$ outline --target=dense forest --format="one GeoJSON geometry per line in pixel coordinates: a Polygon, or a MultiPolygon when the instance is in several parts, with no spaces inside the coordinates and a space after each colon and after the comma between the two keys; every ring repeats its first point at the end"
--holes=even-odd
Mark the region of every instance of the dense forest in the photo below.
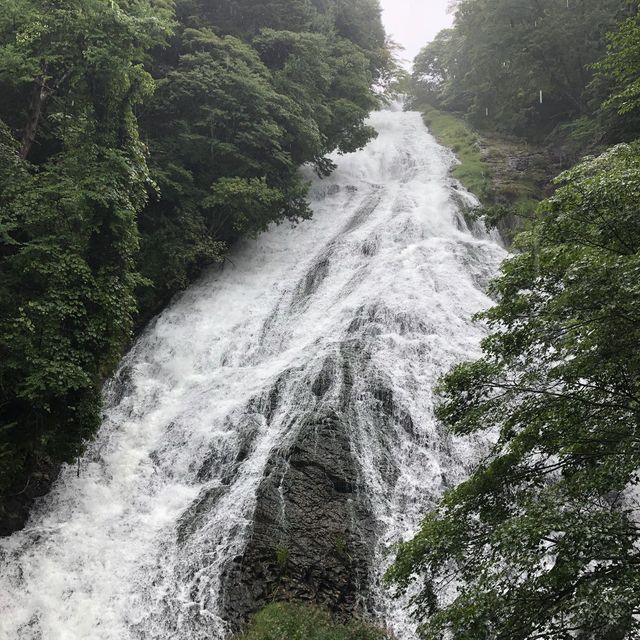
{"type": "Polygon", "coordinates": [[[516,239],[513,254],[489,289],[498,304],[477,318],[490,328],[481,359],[458,366],[441,383],[440,419],[458,435],[491,431],[495,436],[493,449],[469,480],[447,494],[413,540],[403,545],[388,578],[403,590],[414,584],[416,574],[425,579],[413,601],[423,638],[467,640],[569,639],[632,640],[640,635],[639,429],[640,425],[640,259],[640,145],[637,141],[640,112],[640,20],[637,3],[596,0],[559,1],[461,0],[453,29],[444,32],[417,57],[415,71],[416,98],[462,114],[478,127],[491,128],[553,144],[562,135],[574,136],[578,147],[595,152],[555,179],[553,196],[540,204],[534,219],[516,239]]]}
{"type": "Polygon", "coordinates": [[[138,327],[210,264],[222,261],[228,248],[240,238],[256,234],[274,222],[310,217],[300,166],[311,162],[322,175],[333,169],[328,153],[356,151],[375,135],[364,120],[379,101],[372,87],[384,85],[391,60],[376,0],[176,0],[111,0],[10,0],[0,10],[0,414],[0,512],[9,531],[25,514],[12,512],[12,499],[26,493],[59,462],[75,460],[101,421],[101,387],[138,327]]]}
{"type": "Polygon", "coordinates": [[[441,32],[416,58],[413,71],[413,93],[416,98],[447,110],[464,114],[475,127],[492,128],[529,139],[548,141],[569,135],[584,146],[626,140],[640,134],[640,118],[621,102],[626,91],[634,92],[633,60],[621,61],[614,67],[605,55],[610,47],[614,51],[621,48],[629,26],[622,29],[615,40],[611,34],[627,19],[633,18],[638,3],[622,0],[572,0],[568,3],[551,0],[475,0],[458,2],[454,27],[441,32]],[[613,100],[607,99],[613,94],[621,96],[613,100]]]}

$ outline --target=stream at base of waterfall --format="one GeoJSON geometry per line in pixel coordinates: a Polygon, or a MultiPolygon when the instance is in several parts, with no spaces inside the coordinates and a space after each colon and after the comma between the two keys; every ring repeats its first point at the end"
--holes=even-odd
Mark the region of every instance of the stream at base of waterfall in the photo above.
{"type": "Polygon", "coordinates": [[[275,598],[317,602],[342,619],[360,615],[388,626],[399,640],[413,640],[416,633],[403,601],[392,600],[380,584],[393,544],[414,534],[422,517],[446,490],[465,478],[486,447],[482,440],[452,438],[434,419],[434,386],[454,363],[477,356],[484,330],[471,317],[491,303],[484,291],[506,254],[497,241],[477,226],[469,228],[459,206],[473,201],[448,175],[455,158],[431,137],[418,114],[393,109],[372,114],[371,122],[380,135],[362,151],[334,158],[339,168],[323,181],[310,175],[313,219],[295,226],[284,224],[235,248],[225,266],[213,268],[148,326],[105,389],[104,425],[78,466],[64,468],[50,494],[38,502],[24,531],[0,541],[0,640],[218,640],[235,631],[252,612],[275,598]]]}

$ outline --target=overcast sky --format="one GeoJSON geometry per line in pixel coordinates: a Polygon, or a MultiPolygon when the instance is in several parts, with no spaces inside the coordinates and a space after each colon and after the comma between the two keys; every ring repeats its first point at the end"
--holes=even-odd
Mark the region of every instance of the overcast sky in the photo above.
{"type": "Polygon", "coordinates": [[[451,25],[452,16],[447,14],[448,0],[382,0],[383,16],[387,31],[394,40],[406,48],[403,57],[411,61],[424,45],[431,41],[440,30],[451,25]]]}

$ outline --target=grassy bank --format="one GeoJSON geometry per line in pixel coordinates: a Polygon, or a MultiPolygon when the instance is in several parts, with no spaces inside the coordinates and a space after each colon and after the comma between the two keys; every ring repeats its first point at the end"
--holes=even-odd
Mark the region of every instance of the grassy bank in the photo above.
{"type": "Polygon", "coordinates": [[[422,112],[425,123],[438,142],[452,149],[459,161],[452,171],[452,175],[468,190],[475,194],[482,203],[483,211],[489,222],[494,221],[508,244],[523,225],[525,220],[533,215],[539,201],[545,197],[548,183],[555,173],[555,163],[549,159],[547,152],[519,140],[503,137],[496,134],[479,132],[471,128],[463,118],[453,113],[441,111],[429,105],[421,105],[416,108],[422,112]]]}
{"type": "Polygon", "coordinates": [[[425,123],[435,138],[443,145],[452,149],[460,162],[452,171],[452,175],[462,183],[466,189],[472,192],[483,201],[490,196],[493,173],[491,167],[485,160],[482,150],[482,144],[478,134],[471,129],[461,118],[453,114],[438,110],[430,106],[426,105],[420,107],[425,123]]]}
{"type": "Polygon", "coordinates": [[[234,639],[237,640],[390,640],[390,636],[381,630],[355,622],[348,625],[335,624],[328,613],[318,607],[298,604],[274,603],[266,607],[256,615],[246,632],[234,639]]]}

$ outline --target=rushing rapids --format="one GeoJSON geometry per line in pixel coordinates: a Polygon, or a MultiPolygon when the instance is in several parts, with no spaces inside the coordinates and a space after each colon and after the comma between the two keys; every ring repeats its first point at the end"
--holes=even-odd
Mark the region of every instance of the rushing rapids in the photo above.
{"type": "Polygon", "coordinates": [[[469,229],[459,210],[460,199],[470,199],[447,176],[454,158],[427,133],[418,114],[384,110],[371,118],[380,136],[360,153],[336,158],[338,169],[330,179],[312,181],[313,220],[297,226],[283,225],[236,249],[224,268],[214,268],[150,325],[107,386],[103,429],[78,466],[65,468],[49,496],[39,501],[25,530],[0,541],[0,640],[209,640],[224,637],[261,604],[278,595],[322,602],[339,615],[368,615],[389,626],[400,640],[415,637],[403,603],[391,601],[380,584],[391,544],[414,533],[420,517],[447,488],[463,479],[482,449],[482,443],[450,438],[433,420],[434,384],[452,364],[477,353],[483,329],[470,321],[473,314],[490,303],[483,290],[504,256],[503,248],[479,228],[469,229]]]}

